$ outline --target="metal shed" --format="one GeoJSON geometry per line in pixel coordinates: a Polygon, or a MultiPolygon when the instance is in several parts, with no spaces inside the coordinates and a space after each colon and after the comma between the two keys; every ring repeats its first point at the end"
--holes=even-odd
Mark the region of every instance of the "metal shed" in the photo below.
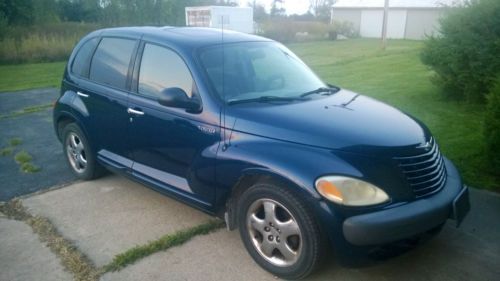
{"type": "MultiPolygon", "coordinates": [[[[389,0],[389,7],[387,33],[387,37],[395,39],[423,39],[426,35],[430,35],[438,32],[439,19],[445,14],[447,10],[460,2],[456,0],[389,0]]],[[[381,38],[382,30],[384,6],[384,0],[339,0],[332,6],[331,17],[331,21],[347,21],[353,24],[355,31],[358,31],[361,37],[374,38],[381,38]]]]}
{"type": "Polygon", "coordinates": [[[214,6],[200,6],[196,7],[185,7],[186,19],[186,26],[208,27],[219,28],[223,27],[226,29],[248,33],[253,33],[253,9],[249,7],[214,6]]]}

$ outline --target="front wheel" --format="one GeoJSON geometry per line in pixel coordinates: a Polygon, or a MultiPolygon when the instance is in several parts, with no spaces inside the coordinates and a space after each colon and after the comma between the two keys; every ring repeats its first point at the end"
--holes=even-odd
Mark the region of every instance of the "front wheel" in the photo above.
{"type": "Polygon", "coordinates": [[[240,235],[246,248],[254,260],[262,267],[276,276],[288,279],[298,279],[306,277],[319,267],[324,257],[325,245],[323,236],[314,217],[299,197],[282,187],[277,185],[264,183],[255,185],[241,195],[239,202],[238,217],[240,235]]]}
{"type": "Polygon", "coordinates": [[[97,162],[94,154],[86,137],[80,128],[74,123],[70,123],[64,127],[62,134],[63,138],[63,147],[64,153],[72,171],[79,179],[86,180],[90,180],[96,178],[102,174],[103,169],[97,162]]]}

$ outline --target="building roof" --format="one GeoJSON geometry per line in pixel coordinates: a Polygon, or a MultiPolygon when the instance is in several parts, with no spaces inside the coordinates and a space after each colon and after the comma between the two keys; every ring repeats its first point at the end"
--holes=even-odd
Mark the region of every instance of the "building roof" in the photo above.
{"type": "MultiPolygon", "coordinates": [[[[389,7],[394,8],[440,8],[448,6],[454,6],[459,4],[463,2],[463,0],[389,0],[389,7]]],[[[383,8],[385,0],[338,0],[333,6],[333,8],[383,8]]]]}
{"type": "Polygon", "coordinates": [[[185,7],[185,9],[186,11],[191,10],[208,10],[213,8],[216,9],[222,9],[231,10],[244,9],[248,10],[253,8],[249,7],[231,6],[224,6],[210,5],[208,6],[189,6],[185,7]]]}

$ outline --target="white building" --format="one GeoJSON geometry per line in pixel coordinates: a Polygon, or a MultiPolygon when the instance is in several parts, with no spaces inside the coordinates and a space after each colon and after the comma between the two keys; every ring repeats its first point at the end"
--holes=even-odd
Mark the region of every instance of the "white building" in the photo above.
{"type": "MultiPolygon", "coordinates": [[[[439,18],[451,7],[456,4],[461,0],[389,0],[389,7],[387,33],[387,37],[397,39],[423,39],[426,35],[430,35],[438,32],[439,18]]],[[[383,21],[384,4],[385,0],[339,0],[332,6],[331,21],[347,21],[352,23],[356,31],[358,31],[361,37],[374,38],[381,38],[383,21]]]]}
{"type": "Polygon", "coordinates": [[[186,26],[221,28],[248,33],[253,33],[253,9],[249,7],[212,6],[202,6],[198,7],[185,7],[186,21],[186,26]]]}

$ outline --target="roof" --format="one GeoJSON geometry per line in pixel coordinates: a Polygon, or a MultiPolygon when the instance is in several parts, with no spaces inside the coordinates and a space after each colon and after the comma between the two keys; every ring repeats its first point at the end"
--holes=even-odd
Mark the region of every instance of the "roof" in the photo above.
{"type": "MultiPolygon", "coordinates": [[[[462,0],[389,0],[389,7],[394,8],[440,8],[448,6],[454,6],[464,1],[462,0]]],[[[385,0],[338,0],[333,6],[333,8],[383,8],[385,0]]]]}
{"type": "Polygon", "coordinates": [[[176,46],[180,49],[192,49],[221,43],[223,38],[225,43],[230,43],[250,41],[269,41],[269,39],[249,34],[229,30],[225,30],[222,37],[222,30],[213,28],[195,27],[150,27],[125,27],[102,29],[94,32],[89,35],[94,36],[98,34],[102,36],[123,36],[137,39],[142,38],[160,43],[167,43],[170,45],[176,46]]]}
{"type": "Polygon", "coordinates": [[[230,6],[223,6],[212,5],[208,6],[193,6],[185,7],[185,9],[186,11],[191,10],[206,10],[214,8],[217,9],[228,9],[226,10],[235,9],[253,9],[250,7],[230,6]]]}

